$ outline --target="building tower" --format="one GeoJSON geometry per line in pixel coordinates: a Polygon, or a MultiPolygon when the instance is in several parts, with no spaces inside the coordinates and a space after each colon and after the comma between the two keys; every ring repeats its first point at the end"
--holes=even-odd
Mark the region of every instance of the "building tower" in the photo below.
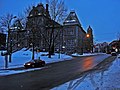
{"type": "Polygon", "coordinates": [[[94,47],[93,40],[93,31],[90,25],[89,26],[87,30],[87,37],[86,35],[87,39],[87,51],[89,52],[93,52],[93,45],[94,47]]]}

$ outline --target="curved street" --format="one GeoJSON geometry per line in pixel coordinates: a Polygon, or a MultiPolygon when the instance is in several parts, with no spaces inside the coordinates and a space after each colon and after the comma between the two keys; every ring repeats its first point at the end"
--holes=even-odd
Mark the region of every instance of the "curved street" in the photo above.
{"type": "MultiPolygon", "coordinates": [[[[6,76],[4,76],[0,77],[0,84],[1,90],[44,90],[49,90],[49,89],[59,85],[76,78],[80,77],[83,72],[90,70],[105,59],[106,58],[110,56],[108,55],[105,54],[101,55],[92,56],[82,57],[75,57],[71,60],[67,61],[63,61],[55,63],[50,64],[45,66],[46,67],[40,70],[31,71],[19,74],[12,75],[6,76]]],[[[114,59],[116,58],[111,58],[114,59]]]]}

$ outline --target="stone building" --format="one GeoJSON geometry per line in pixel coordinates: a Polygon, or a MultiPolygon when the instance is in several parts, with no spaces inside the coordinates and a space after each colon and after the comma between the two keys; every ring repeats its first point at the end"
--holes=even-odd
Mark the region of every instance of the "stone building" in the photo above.
{"type": "Polygon", "coordinates": [[[25,47],[27,47],[27,40],[26,42],[27,38],[27,31],[23,29],[22,25],[20,21],[21,20],[16,20],[10,29],[10,35],[8,47],[10,48],[7,48],[13,52],[17,51],[25,47]]]}
{"type": "Polygon", "coordinates": [[[112,41],[109,45],[110,47],[110,51],[113,52],[115,51],[116,52],[120,54],[120,40],[116,40],[112,41]]]}
{"type": "Polygon", "coordinates": [[[64,29],[64,39],[65,51],[69,54],[73,53],[77,53],[81,54],[85,51],[84,44],[85,39],[86,35],[86,33],[83,29],[80,22],[79,21],[79,20],[75,12],[73,11],[71,11],[67,18],[65,20],[63,25],[64,29]]]}
{"type": "Polygon", "coordinates": [[[57,51],[67,52],[69,54],[76,53],[83,54],[83,52],[85,52],[92,51],[93,43],[93,34],[92,29],[89,25],[89,27],[86,33],[82,27],[81,23],[80,23],[78,18],[75,12],[73,11],[71,11],[65,20],[63,24],[63,26],[56,22],[57,21],[52,20],[49,13],[48,4],[46,4],[46,7],[41,3],[36,6],[33,6],[32,10],[31,10],[27,19],[26,27],[24,31],[22,27],[22,26],[19,20],[18,19],[14,25],[15,28],[11,30],[11,38],[10,43],[12,43],[12,46],[15,46],[11,49],[16,50],[18,50],[24,47],[25,47],[29,48],[34,47],[34,49],[38,49],[46,51],[50,50],[57,51]],[[88,33],[89,37],[86,37],[86,36],[88,33]]]}
{"type": "Polygon", "coordinates": [[[62,39],[63,41],[62,36],[63,38],[62,33],[62,26],[56,22],[51,19],[48,9],[49,8],[47,3],[46,5],[46,8],[44,7],[42,3],[38,4],[37,6],[33,6],[33,7],[29,14],[27,24],[26,31],[27,29],[28,37],[29,37],[28,40],[28,47],[31,47],[34,43],[34,47],[40,49],[40,50],[44,50],[48,51],[48,49],[54,47],[54,50],[58,50],[57,49],[62,47],[62,39]]]}

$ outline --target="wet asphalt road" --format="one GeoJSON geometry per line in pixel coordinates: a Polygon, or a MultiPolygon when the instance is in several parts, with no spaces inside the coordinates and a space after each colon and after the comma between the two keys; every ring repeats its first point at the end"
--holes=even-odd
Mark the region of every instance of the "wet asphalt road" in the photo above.
{"type": "Polygon", "coordinates": [[[95,56],[81,57],[75,57],[71,60],[67,61],[62,61],[58,63],[55,63],[47,65],[44,69],[28,72],[23,73],[14,75],[0,77],[0,90],[49,90],[49,89],[61,84],[62,84],[68,81],[76,78],[80,76],[82,72],[89,70],[96,66],[96,65],[102,61],[109,56],[107,55],[99,55],[95,56]]]}

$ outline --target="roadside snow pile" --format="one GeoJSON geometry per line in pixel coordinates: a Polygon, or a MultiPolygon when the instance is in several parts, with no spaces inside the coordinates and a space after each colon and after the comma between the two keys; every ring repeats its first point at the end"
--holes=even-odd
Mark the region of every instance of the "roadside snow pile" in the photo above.
{"type": "Polygon", "coordinates": [[[26,72],[30,71],[39,70],[45,67],[40,67],[42,68],[33,68],[20,70],[0,70],[0,76],[10,75],[20,73],[26,72]]]}
{"type": "MultiPolygon", "coordinates": [[[[69,60],[73,57],[63,54],[54,53],[56,54],[54,55],[52,55],[51,58],[48,58],[48,56],[41,56],[40,60],[41,59],[43,60],[47,63],[50,63],[62,61],[67,60],[69,60]]],[[[40,55],[42,54],[41,52],[40,55]]]]}
{"type": "Polygon", "coordinates": [[[81,55],[77,53],[73,53],[72,56],[88,56],[97,55],[99,53],[83,53],[83,55],[81,55]]]}

